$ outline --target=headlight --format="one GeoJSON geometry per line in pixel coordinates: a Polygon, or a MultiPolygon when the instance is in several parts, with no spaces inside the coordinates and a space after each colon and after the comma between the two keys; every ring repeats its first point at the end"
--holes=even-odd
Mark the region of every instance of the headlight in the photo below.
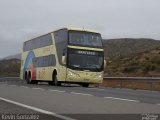
{"type": "Polygon", "coordinates": [[[74,77],[80,77],[78,74],[70,71],[68,71],[68,75],[74,77]]]}
{"type": "Polygon", "coordinates": [[[103,76],[103,74],[98,74],[94,77],[98,78],[102,78],[103,76]]]}

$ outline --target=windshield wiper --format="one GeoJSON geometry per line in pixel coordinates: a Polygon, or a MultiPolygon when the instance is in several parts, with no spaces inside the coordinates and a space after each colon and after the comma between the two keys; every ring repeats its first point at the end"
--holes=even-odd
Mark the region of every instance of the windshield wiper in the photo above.
{"type": "Polygon", "coordinates": [[[87,68],[99,70],[100,68],[95,65],[89,65],[84,67],[87,68]]]}
{"type": "Polygon", "coordinates": [[[81,66],[79,65],[71,65],[74,67],[79,68],[81,66]]]}

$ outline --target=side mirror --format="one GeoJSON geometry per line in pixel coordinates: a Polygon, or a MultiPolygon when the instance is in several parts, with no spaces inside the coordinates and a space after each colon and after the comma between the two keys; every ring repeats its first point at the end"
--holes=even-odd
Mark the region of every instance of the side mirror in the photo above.
{"type": "Polygon", "coordinates": [[[64,56],[62,56],[62,64],[66,65],[66,57],[64,56]]]}
{"type": "Polygon", "coordinates": [[[104,70],[106,67],[106,60],[104,60],[104,70]]]}

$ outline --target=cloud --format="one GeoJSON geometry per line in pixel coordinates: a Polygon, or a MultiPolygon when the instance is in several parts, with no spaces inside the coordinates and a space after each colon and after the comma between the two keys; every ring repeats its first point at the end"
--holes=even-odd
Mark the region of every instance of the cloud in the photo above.
{"type": "Polygon", "coordinates": [[[160,1],[158,0],[112,0],[51,0],[0,0],[0,52],[1,50],[0,58],[8,55],[17,53],[21,52],[22,47],[22,43],[27,40],[42,34],[64,27],[82,27],[87,28],[94,29],[102,33],[103,38],[134,37],[144,37],[149,38],[160,39],[160,33],[159,35],[160,27],[159,23],[160,19],[160,1]]]}

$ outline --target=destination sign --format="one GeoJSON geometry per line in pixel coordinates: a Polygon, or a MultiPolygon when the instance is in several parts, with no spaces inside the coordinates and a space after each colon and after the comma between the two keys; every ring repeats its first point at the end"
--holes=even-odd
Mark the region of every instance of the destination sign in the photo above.
{"type": "Polygon", "coordinates": [[[78,50],[77,52],[78,54],[89,55],[96,55],[97,52],[89,51],[78,50]]]}
{"type": "Polygon", "coordinates": [[[69,54],[76,54],[83,55],[96,56],[103,56],[104,52],[102,51],[93,51],[89,50],[75,49],[70,49],[70,48],[67,50],[69,54]]]}

